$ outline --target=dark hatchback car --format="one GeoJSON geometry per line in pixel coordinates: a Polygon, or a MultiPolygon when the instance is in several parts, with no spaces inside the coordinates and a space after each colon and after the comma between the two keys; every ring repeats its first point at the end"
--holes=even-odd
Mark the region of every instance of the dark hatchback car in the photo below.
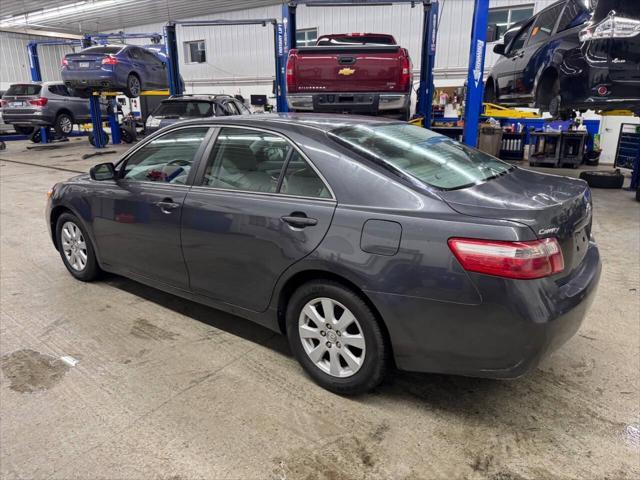
{"type": "Polygon", "coordinates": [[[423,128],[379,118],[283,114],[205,119],[176,124],[153,135],[129,151],[116,165],[108,163],[53,187],[46,211],[53,242],[70,274],[83,281],[94,280],[103,269],[245,318],[287,335],[293,353],[313,379],[326,388],[344,394],[367,391],[379,383],[392,360],[400,369],[500,378],[515,378],[534,368],[543,357],[576,333],[596,290],[601,268],[598,249],[591,234],[592,206],[589,188],[584,181],[523,170],[423,128]]]}
{"type": "Polygon", "coordinates": [[[96,89],[121,91],[130,98],[138,97],[143,90],[164,89],[168,88],[168,80],[166,63],[161,58],[157,52],[131,45],[105,45],[89,47],[77,53],[66,54],[62,62],[61,75],[65,85],[73,89],[76,96],[87,97],[91,91],[96,89]]]}
{"type": "Polygon", "coordinates": [[[501,56],[491,71],[485,85],[485,101],[504,105],[537,107],[554,115],[567,118],[573,110],[599,110],[628,109],[640,114],[640,2],[627,0],[598,0],[590,11],[583,0],[562,0],[546,8],[524,23],[517,33],[507,37],[506,43],[497,44],[493,50],[501,56]]]}
{"type": "Polygon", "coordinates": [[[242,102],[232,96],[223,94],[213,95],[194,94],[192,95],[176,95],[162,101],[154,111],[147,118],[145,125],[145,133],[150,134],[164,127],[180,121],[202,118],[237,115],[248,115],[252,113],[242,102]]]}

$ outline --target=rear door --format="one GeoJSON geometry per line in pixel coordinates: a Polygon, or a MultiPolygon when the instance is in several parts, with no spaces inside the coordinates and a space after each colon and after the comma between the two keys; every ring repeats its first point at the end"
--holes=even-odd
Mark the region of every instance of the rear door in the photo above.
{"type": "Polygon", "coordinates": [[[182,220],[182,242],[184,256],[190,276],[190,289],[218,301],[261,312],[267,308],[276,281],[286,268],[311,253],[323,239],[329,227],[336,203],[328,186],[310,163],[293,144],[279,134],[263,130],[234,127],[224,127],[219,130],[217,137],[199,171],[199,185],[192,188],[185,199],[182,220]]]}
{"type": "Polygon", "coordinates": [[[561,3],[538,14],[533,23],[529,37],[524,48],[514,55],[514,77],[513,81],[515,97],[519,103],[532,103],[535,95],[534,88],[535,79],[539,69],[551,63],[551,59],[546,54],[552,50],[545,47],[553,40],[553,36],[565,4],[561,3]]]}
{"type": "Polygon", "coordinates": [[[501,62],[496,70],[496,78],[498,85],[499,98],[502,100],[507,100],[507,103],[511,103],[515,97],[514,73],[516,66],[516,62],[524,57],[524,47],[529,37],[533,23],[532,19],[527,25],[523,26],[509,44],[505,53],[505,60],[501,62]]]}

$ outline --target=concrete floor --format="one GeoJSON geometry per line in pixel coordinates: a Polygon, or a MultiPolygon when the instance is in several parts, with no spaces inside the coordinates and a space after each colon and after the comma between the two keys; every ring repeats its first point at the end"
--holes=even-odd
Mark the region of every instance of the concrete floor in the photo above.
{"type": "MultiPolygon", "coordinates": [[[[354,399],[338,397],[312,384],[292,357],[285,339],[246,321],[113,276],[89,285],[74,280],[67,272],[48,238],[43,215],[46,191],[53,184],[106,159],[116,158],[117,153],[81,160],[81,154],[94,151],[82,138],[53,150],[27,151],[25,143],[13,142],[0,155],[1,308],[0,323],[1,382],[0,469],[1,478],[85,478],[348,479],[352,478],[517,480],[554,478],[619,479],[640,478],[640,205],[629,192],[594,190],[594,232],[600,244],[605,268],[596,300],[579,333],[530,376],[510,382],[396,372],[374,393],[354,399]]],[[[576,175],[577,171],[553,170],[557,173],[576,175]]]]}

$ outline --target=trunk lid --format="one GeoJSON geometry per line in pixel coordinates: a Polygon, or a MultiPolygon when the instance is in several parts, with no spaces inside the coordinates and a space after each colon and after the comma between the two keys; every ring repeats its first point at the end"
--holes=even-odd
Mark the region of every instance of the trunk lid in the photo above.
{"type": "Polygon", "coordinates": [[[85,70],[98,69],[102,67],[102,60],[108,55],[99,53],[82,53],[68,54],[64,57],[68,63],[66,67],[69,70],[85,70]]]}
{"type": "Polygon", "coordinates": [[[403,91],[404,87],[401,83],[402,64],[401,59],[404,54],[401,47],[396,45],[366,45],[362,46],[326,46],[304,47],[297,49],[297,55],[294,74],[297,92],[368,92],[403,91]]]}
{"type": "Polygon", "coordinates": [[[586,252],[591,232],[592,211],[591,194],[588,186],[584,181],[571,178],[544,174],[516,168],[508,174],[468,188],[440,192],[441,197],[452,208],[462,214],[477,217],[497,219],[509,219],[529,226],[537,238],[557,237],[562,249],[565,263],[565,271],[559,276],[565,276],[581,264],[586,252]]]}

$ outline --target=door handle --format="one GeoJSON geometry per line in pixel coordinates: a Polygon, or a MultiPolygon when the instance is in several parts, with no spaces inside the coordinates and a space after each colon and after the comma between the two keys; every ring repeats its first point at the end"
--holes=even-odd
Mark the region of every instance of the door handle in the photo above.
{"type": "Polygon", "coordinates": [[[304,228],[308,226],[314,226],[318,223],[318,219],[306,217],[306,214],[298,212],[294,212],[289,216],[285,216],[281,217],[281,220],[286,223],[293,227],[298,228],[304,228]]]}
{"type": "Polygon", "coordinates": [[[155,205],[160,208],[161,211],[166,214],[169,214],[174,210],[180,207],[180,203],[173,202],[173,200],[169,198],[166,198],[161,201],[156,202],[155,205]]]}

